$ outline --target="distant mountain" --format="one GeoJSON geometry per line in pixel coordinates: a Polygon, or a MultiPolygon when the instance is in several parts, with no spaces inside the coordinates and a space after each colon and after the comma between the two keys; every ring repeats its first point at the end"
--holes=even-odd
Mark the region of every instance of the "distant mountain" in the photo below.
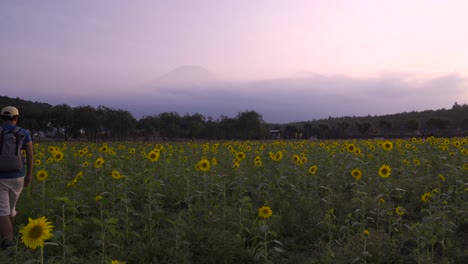
{"type": "Polygon", "coordinates": [[[193,65],[185,65],[176,68],[165,74],[156,79],[151,85],[160,86],[199,86],[221,81],[220,77],[214,73],[201,66],[193,65]]]}

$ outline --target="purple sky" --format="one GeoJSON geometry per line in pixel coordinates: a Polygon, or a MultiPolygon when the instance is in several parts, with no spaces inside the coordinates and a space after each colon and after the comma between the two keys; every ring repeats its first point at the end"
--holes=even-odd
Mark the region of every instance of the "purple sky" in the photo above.
{"type": "Polygon", "coordinates": [[[456,102],[468,104],[468,1],[462,0],[350,0],[304,1],[206,0],[187,1],[167,0],[108,0],[28,1],[0,1],[0,95],[43,101],[53,104],[66,103],[73,105],[103,105],[130,110],[137,117],[167,111],[175,111],[181,114],[198,112],[216,118],[221,115],[233,115],[244,110],[256,110],[269,122],[303,121],[331,116],[388,114],[406,111],[449,108],[456,102]],[[180,68],[183,64],[198,66],[180,68]],[[164,82],[169,75],[170,83],[164,82]]]}

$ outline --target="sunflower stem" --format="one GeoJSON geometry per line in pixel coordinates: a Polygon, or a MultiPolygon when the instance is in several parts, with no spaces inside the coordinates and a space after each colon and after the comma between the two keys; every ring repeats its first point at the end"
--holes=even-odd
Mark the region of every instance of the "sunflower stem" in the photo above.
{"type": "Polygon", "coordinates": [[[43,264],[44,262],[44,258],[43,247],[40,247],[40,263],[43,264]]]}
{"type": "Polygon", "coordinates": [[[42,181],[42,209],[45,214],[45,181],[46,180],[42,181]]]}

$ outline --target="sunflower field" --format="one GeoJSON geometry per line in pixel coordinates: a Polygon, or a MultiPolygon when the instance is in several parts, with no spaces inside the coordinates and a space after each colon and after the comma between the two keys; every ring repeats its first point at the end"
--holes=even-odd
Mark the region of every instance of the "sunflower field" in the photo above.
{"type": "Polygon", "coordinates": [[[468,263],[468,138],[430,138],[424,139],[304,141],[198,141],[153,143],[131,142],[86,143],[82,142],[48,142],[35,144],[35,162],[33,183],[23,191],[18,204],[15,230],[17,246],[13,252],[0,251],[0,263],[303,263],[468,263]]]}

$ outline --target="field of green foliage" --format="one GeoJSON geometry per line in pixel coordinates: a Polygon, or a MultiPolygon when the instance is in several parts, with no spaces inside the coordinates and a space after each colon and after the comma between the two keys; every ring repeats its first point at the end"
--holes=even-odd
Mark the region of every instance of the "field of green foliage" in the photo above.
{"type": "Polygon", "coordinates": [[[41,258],[41,249],[31,250],[21,243],[21,235],[18,231],[32,219],[44,216],[53,224],[53,235],[42,248],[44,263],[323,263],[468,263],[468,138],[430,138],[424,139],[321,141],[246,141],[143,143],[133,142],[83,143],[59,142],[35,144],[35,163],[33,184],[22,192],[17,208],[16,230],[18,246],[10,255],[0,252],[0,263],[37,263],[41,258]]]}

